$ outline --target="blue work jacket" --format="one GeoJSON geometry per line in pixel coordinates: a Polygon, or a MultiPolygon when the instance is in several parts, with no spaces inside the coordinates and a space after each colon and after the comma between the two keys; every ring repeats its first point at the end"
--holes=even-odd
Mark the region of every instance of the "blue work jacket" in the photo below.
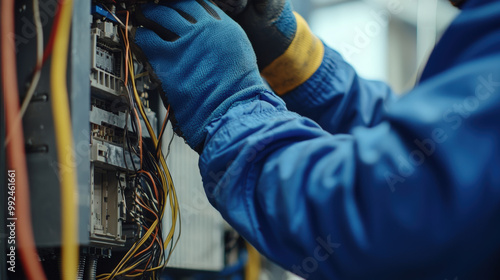
{"type": "Polygon", "coordinates": [[[442,37],[433,52],[417,86],[405,95],[397,98],[385,83],[363,80],[334,50],[327,48],[320,68],[308,81],[282,99],[273,94],[263,92],[255,99],[235,105],[225,115],[206,126],[208,134],[199,164],[208,198],[225,219],[265,256],[305,279],[500,279],[500,0],[470,0],[442,37]]]}

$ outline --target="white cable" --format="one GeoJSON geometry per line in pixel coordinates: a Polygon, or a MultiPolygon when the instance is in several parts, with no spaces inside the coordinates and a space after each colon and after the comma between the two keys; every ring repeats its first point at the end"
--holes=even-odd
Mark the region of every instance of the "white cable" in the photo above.
{"type": "MultiPolygon", "coordinates": [[[[36,53],[37,57],[35,69],[35,72],[22,104],[20,110],[16,123],[19,123],[22,119],[33,96],[36,88],[39,82],[41,74],[41,67],[43,56],[43,29],[40,17],[39,0],[33,0],[33,9],[34,21],[36,32],[36,53]]],[[[5,143],[6,147],[10,140],[10,135],[7,135],[5,143]]]]}
{"type": "Polygon", "coordinates": [[[36,29],[37,39],[37,53],[36,70],[21,107],[20,114],[22,118],[32,98],[36,88],[40,79],[41,71],[41,67],[43,56],[43,30],[40,17],[39,0],[33,0],[33,5],[34,21],[36,29]]]}

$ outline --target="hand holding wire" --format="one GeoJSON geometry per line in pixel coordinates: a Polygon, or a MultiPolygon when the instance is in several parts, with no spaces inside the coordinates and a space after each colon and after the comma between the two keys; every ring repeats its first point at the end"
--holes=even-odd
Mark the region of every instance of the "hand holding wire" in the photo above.
{"type": "Polygon", "coordinates": [[[164,99],[171,107],[171,113],[175,116],[174,128],[178,134],[182,136],[192,148],[199,152],[202,151],[206,133],[204,129],[211,121],[221,116],[235,103],[251,99],[267,89],[258,71],[255,54],[246,35],[239,25],[212,3],[204,0],[193,0],[189,1],[179,1],[157,5],[148,4],[141,7],[137,13],[136,19],[143,27],[136,31],[135,42],[143,51],[160,80],[165,94],[164,99]]]}

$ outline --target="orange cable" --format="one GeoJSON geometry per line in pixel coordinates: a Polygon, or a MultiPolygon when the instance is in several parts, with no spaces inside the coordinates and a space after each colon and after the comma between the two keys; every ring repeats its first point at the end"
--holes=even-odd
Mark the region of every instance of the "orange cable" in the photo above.
{"type": "Polygon", "coordinates": [[[159,201],[159,196],[157,188],[155,183],[150,173],[143,170],[142,170],[137,173],[143,173],[147,175],[150,179],[154,187],[154,189],[155,195],[157,200],[159,201]]]}
{"type": "Polygon", "coordinates": [[[152,258],[152,256],[150,256],[147,263],[146,264],[144,269],[135,269],[129,273],[124,276],[129,277],[136,277],[141,276],[136,274],[138,273],[143,273],[147,271],[147,267],[149,264],[152,258]]]}
{"type": "Polygon", "coordinates": [[[20,111],[19,102],[19,94],[17,86],[17,72],[15,43],[10,36],[15,33],[15,0],[1,0],[1,24],[0,29],[2,41],[1,55],[2,63],[3,97],[5,110],[7,135],[12,135],[13,139],[17,139],[17,141],[9,141],[7,148],[8,167],[16,171],[16,211],[15,216],[17,219],[16,224],[16,238],[18,242],[19,255],[28,279],[40,279],[45,280],[46,277],[38,257],[36,250],[33,232],[31,217],[29,189],[29,184],[23,133],[22,123],[16,126],[14,123],[20,111]]]}
{"type": "Polygon", "coordinates": [[[125,45],[126,49],[125,60],[125,82],[124,80],[125,86],[127,86],[128,82],[128,69],[129,49],[130,45],[128,35],[128,29],[129,17],[129,13],[127,10],[126,15],[125,34],[125,45]]]}
{"type": "Polygon", "coordinates": [[[148,247],[144,249],[140,252],[133,256],[136,257],[140,255],[148,250],[152,247],[156,240],[156,237],[158,233],[158,228],[156,228],[155,231],[153,238],[153,241],[151,243],[148,247]]]}
{"type": "MultiPolygon", "coordinates": [[[[157,215],[153,210],[148,207],[144,205],[144,203],[145,205],[144,200],[142,204],[136,197],[136,200],[135,201],[141,206],[145,209],[152,213],[156,218],[156,220],[160,220],[159,219],[157,215]]],[[[141,198],[140,198],[141,200],[143,199],[141,198]]]]}

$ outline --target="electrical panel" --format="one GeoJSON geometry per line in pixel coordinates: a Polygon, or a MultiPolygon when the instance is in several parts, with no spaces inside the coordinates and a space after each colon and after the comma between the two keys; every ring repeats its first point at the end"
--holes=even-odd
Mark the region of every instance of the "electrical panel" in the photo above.
{"type": "MultiPolygon", "coordinates": [[[[86,0],[74,2],[67,76],[68,88],[74,146],[75,164],[77,178],[78,206],[79,279],[95,279],[97,275],[116,274],[117,278],[134,276],[127,267],[143,268],[143,277],[159,279],[161,270],[153,267],[153,262],[160,267],[168,260],[166,267],[191,271],[219,271],[225,267],[224,222],[205,197],[197,165],[198,155],[189,148],[180,137],[174,136],[167,118],[168,113],[160,98],[160,85],[154,80],[151,70],[136,48],[132,51],[134,23],[125,19],[133,12],[135,1],[86,0]]],[[[32,214],[35,240],[40,259],[49,279],[60,279],[61,241],[60,173],[65,167],[58,163],[51,104],[50,59],[42,66],[40,82],[23,119],[29,174],[32,214]]],[[[16,31],[19,84],[21,98],[32,76],[36,51],[35,36],[25,32],[32,29],[33,7],[31,0],[17,0],[16,5],[16,31]]],[[[53,30],[53,20],[60,1],[54,0],[40,0],[40,8],[46,44],[53,30]]],[[[9,275],[8,279],[24,279],[19,276],[9,275]]]]}
{"type": "Polygon", "coordinates": [[[115,170],[108,170],[92,166],[91,169],[91,210],[90,233],[91,244],[109,246],[121,246],[125,243],[126,237],[123,233],[122,227],[127,215],[125,201],[123,193],[124,191],[123,187],[126,183],[126,173],[115,170]]]}
{"type": "MultiPolygon", "coordinates": [[[[131,106],[126,102],[133,103],[126,99],[130,89],[125,86],[126,73],[124,56],[118,23],[100,15],[94,14],[91,26],[91,70],[90,74],[91,94],[91,101],[89,127],[91,133],[90,138],[91,197],[90,244],[94,246],[124,246],[127,236],[123,230],[124,224],[132,223],[125,228],[135,228],[137,232],[128,232],[128,238],[140,236],[141,226],[134,221],[134,217],[143,213],[136,213],[139,208],[133,199],[128,206],[126,196],[133,196],[134,187],[127,173],[133,173],[140,164],[139,157],[131,151],[131,147],[137,147],[139,137],[149,138],[145,128],[140,136],[134,133],[130,117],[131,106]]],[[[146,90],[151,89],[152,82],[146,77],[135,80],[136,87],[140,89],[142,94],[140,98],[145,108],[147,117],[152,126],[154,133],[157,134],[157,128],[156,113],[149,108],[149,100],[146,90]]],[[[145,68],[140,61],[133,60],[134,68],[139,72],[145,68]]],[[[141,119],[140,127],[146,127],[145,122],[141,119]]]]}

